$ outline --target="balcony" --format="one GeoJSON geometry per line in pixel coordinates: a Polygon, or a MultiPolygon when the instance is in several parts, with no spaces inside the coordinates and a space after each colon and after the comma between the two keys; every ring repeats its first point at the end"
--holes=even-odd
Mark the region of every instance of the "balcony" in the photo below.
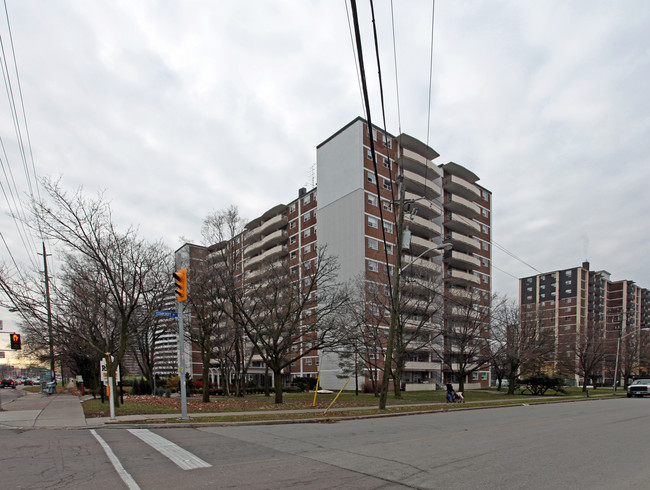
{"type": "Polygon", "coordinates": [[[445,242],[448,242],[452,244],[454,250],[458,250],[465,253],[472,253],[478,251],[481,247],[480,243],[477,239],[455,232],[448,232],[445,238],[445,242]]]}
{"type": "Polygon", "coordinates": [[[288,250],[286,246],[282,245],[278,245],[261,254],[254,257],[247,261],[246,266],[248,268],[254,267],[260,263],[267,260],[271,261],[280,257],[288,254],[288,250]]]}
{"type": "Polygon", "coordinates": [[[428,219],[413,214],[409,214],[404,216],[404,225],[407,226],[410,230],[418,235],[428,239],[442,235],[442,230],[441,226],[428,219]]]}
{"type": "Polygon", "coordinates": [[[473,256],[459,251],[453,250],[452,251],[445,253],[444,260],[445,262],[453,267],[457,267],[467,269],[475,269],[480,267],[480,260],[473,256]]]}
{"type": "Polygon", "coordinates": [[[416,212],[417,215],[428,219],[436,218],[442,215],[443,211],[441,205],[434,201],[429,200],[411,192],[405,192],[405,201],[409,203],[406,208],[408,210],[412,212],[416,212]]]}
{"type": "Polygon", "coordinates": [[[447,194],[445,198],[444,205],[445,210],[448,210],[462,215],[469,218],[475,218],[481,215],[480,207],[476,204],[456,194],[447,194]]]}
{"type": "Polygon", "coordinates": [[[442,195],[442,188],[432,180],[430,180],[414,172],[405,169],[403,173],[405,189],[407,192],[414,193],[421,197],[421,195],[431,200],[438,198],[442,195]]]}
{"type": "Polygon", "coordinates": [[[284,213],[286,209],[286,205],[281,204],[272,208],[261,216],[251,221],[245,225],[245,232],[244,243],[249,243],[254,240],[258,239],[260,235],[267,235],[287,224],[287,217],[284,213]]]}
{"type": "Polygon", "coordinates": [[[462,166],[458,164],[453,162],[449,162],[449,163],[442,165],[445,175],[450,174],[457,176],[463,179],[468,182],[473,183],[477,182],[479,180],[478,176],[469,170],[462,166]]]}
{"type": "Polygon", "coordinates": [[[471,219],[459,214],[451,213],[445,213],[444,225],[447,229],[467,235],[475,235],[481,232],[481,228],[479,224],[471,219]]]}
{"type": "Polygon", "coordinates": [[[474,201],[480,198],[480,192],[477,186],[455,175],[447,175],[443,180],[443,188],[452,193],[463,197],[471,201],[474,201]]]}
{"type": "Polygon", "coordinates": [[[404,368],[405,371],[435,371],[440,370],[441,366],[441,361],[430,362],[426,362],[406,361],[404,368]]]}
{"type": "Polygon", "coordinates": [[[456,269],[449,268],[446,275],[445,280],[448,284],[457,285],[463,285],[478,286],[481,282],[479,277],[471,273],[456,269]]]}
{"type": "Polygon", "coordinates": [[[428,160],[423,156],[408,149],[403,149],[402,155],[397,161],[400,167],[426,177],[431,180],[440,177],[441,175],[439,168],[429,160],[428,160]]]}
{"type": "Polygon", "coordinates": [[[441,254],[442,250],[435,250],[438,244],[430,240],[417,236],[411,236],[410,247],[410,251],[412,255],[416,257],[420,256],[425,257],[432,257],[441,254]]]}
{"type": "Polygon", "coordinates": [[[442,273],[442,269],[441,265],[436,263],[431,260],[420,257],[408,255],[404,255],[402,259],[402,266],[403,270],[409,267],[415,271],[429,273],[440,274],[442,273]]]}

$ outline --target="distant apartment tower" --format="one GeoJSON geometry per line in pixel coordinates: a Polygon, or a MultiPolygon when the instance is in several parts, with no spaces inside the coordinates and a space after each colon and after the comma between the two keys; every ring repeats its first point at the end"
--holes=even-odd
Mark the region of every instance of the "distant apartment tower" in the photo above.
{"type": "Polygon", "coordinates": [[[640,364],[642,329],[650,324],[650,290],[639,287],[631,280],[612,281],[609,271],[591,271],[589,262],[584,262],[581,266],[562,270],[558,270],[520,279],[520,302],[523,313],[538,312],[543,319],[543,324],[552,331],[555,342],[555,349],[552,368],[568,377],[576,384],[585,382],[579,374],[578,352],[594,328],[598,331],[605,355],[596,379],[590,381],[612,385],[616,364],[617,346],[619,353],[619,374],[625,373],[625,362],[630,366],[627,370],[638,371],[640,364]],[[619,344],[619,337],[624,341],[619,344]],[[626,349],[633,351],[626,353],[626,349]]]}
{"type": "MultiPolygon", "coordinates": [[[[479,177],[466,168],[453,162],[437,166],[433,161],[440,155],[418,139],[404,134],[396,137],[369,126],[363,118],[356,118],[317,146],[317,189],[299,189],[298,197],[287,204],[278,204],[245,225],[243,232],[228,243],[222,242],[205,247],[186,244],[176,252],[177,267],[188,267],[189,294],[192,294],[193,270],[226,246],[238,252],[238,281],[250,281],[263,274],[268,260],[287,261],[293,273],[302,274],[306,265],[316,257],[317,247],[326,247],[327,254],[337,257],[340,267],[339,280],[343,282],[358,279],[381,286],[385,294],[385,286],[394,269],[398,241],[399,179],[404,181],[404,244],[401,270],[407,270],[435,285],[444,301],[443,312],[454,303],[454,296],[461,300],[474,290],[482,296],[482,312],[488,324],[491,287],[491,192],[477,184],[479,177]],[[375,146],[376,170],[372,159],[371,138],[375,146]],[[439,250],[444,243],[452,247],[449,251],[439,250]]],[[[286,370],[282,383],[289,382],[293,376],[316,377],[320,370],[322,387],[339,388],[346,382],[341,377],[340,358],[337,352],[312,352],[286,370]]],[[[408,353],[403,380],[406,384],[419,383],[434,388],[449,376],[439,355],[440,349],[425,349],[408,353]]],[[[482,366],[465,381],[469,387],[489,386],[489,366],[482,366]]],[[[247,375],[261,385],[266,370],[259,356],[254,355],[247,375]]],[[[200,360],[194,347],[193,362],[187,369],[196,378],[200,372],[200,360]]],[[[401,292],[405,295],[418,295],[417,285],[411,282],[401,292]]],[[[431,328],[443,329],[444,318],[442,314],[432,320],[431,328]]],[[[387,330],[388,322],[380,327],[387,330]]]]}

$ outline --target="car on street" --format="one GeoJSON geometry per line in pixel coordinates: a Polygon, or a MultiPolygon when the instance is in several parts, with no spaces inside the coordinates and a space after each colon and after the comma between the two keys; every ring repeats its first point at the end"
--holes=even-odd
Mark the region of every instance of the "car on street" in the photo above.
{"type": "Polygon", "coordinates": [[[628,386],[627,391],[627,398],[636,397],[643,397],[650,394],[650,379],[638,379],[628,386]]]}
{"type": "Polygon", "coordinates": [[[0,386],[2,389],[7,388],[11,388],[15,389],[16,387],[14,380],[10,379],[3,379],[0,386]]]}

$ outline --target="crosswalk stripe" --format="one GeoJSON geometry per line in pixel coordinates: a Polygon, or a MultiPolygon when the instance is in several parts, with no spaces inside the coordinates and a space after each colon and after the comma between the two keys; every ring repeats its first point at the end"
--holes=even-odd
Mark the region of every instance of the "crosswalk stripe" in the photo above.
{"type": "Polygon", "coordinates": [[[98,435],[94,429],[90,431],[97,440],[101,446],[104,450],[115,469],[121,478],[130,490],[140,490],[140,488],[133,478],[131,476],[123,467],[120,462],[106,442],[98,435]]]}
{"type": "Polygon", "coordinates": [[[188,470],[211,467],[211,465],[184,449],[147,429],[128,429],[129,432],[137,437],[168,458],[183,470],[188,470]]]}

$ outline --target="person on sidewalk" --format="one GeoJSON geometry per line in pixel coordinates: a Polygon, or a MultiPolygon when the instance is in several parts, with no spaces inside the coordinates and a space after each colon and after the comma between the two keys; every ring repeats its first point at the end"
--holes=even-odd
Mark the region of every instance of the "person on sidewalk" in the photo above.
{"type": "Polygon", "coordinates": [[[454,403],[454,389],[452,384],[451,381],[447,381],[446,387],[447,391],[446,396],[447,403],[454,403]]]}

